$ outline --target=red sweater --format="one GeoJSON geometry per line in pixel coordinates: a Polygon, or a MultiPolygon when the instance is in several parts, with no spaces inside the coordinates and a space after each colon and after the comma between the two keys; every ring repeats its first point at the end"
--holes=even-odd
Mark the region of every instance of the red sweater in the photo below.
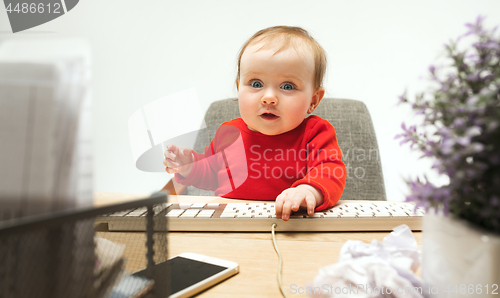
{"type": "Polygon", "coordinates": [[[324,203],[316,207],[316,212],[333,206],[340,198],[344,189],[346,180],[346,167],[341,160],[342,154],[338,146],[334,128],[329,122],[317,116],[308,116],[297,128],[283,134],[271,136],[250,130],[241,118],[235,119],[224,123],[219,127],[213,140],[205,149],[205,153],[201,154],[193,151],[195,162],[189,176],[185,178],[176,173],[175,177],[176,181],[184,185],[192,185],[199,189],[215,190],[215,195],[230,198],[261,200],[274,200],[283,190],[302,184],[307,184],[317,187],[322,193],[324,197],[324,203]]]}

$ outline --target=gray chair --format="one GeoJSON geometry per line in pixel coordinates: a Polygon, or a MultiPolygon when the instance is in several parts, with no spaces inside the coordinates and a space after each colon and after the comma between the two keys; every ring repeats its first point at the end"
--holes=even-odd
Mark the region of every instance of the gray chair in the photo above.
{"type": "MultiPolygon", "coordinates": [[[[339,146],[343,153],[343,161],[347,168],[347,179],[345,189],[341,199],[346,200],[386,200],[386,195],[378,146],[375,133],[370,115],[364,103],[356,100],[324,98],[313,114],[329,121],[335,128],[339,146]]],[[[209,145],[215,134],[217,127],[223,122],[240,117],[238,103],[234,98],[212,102],[205,115],[205,121],[207,128],[199,131],[193,150],[197,152],[204,152],[204,148],[209,145]]],[[[193,195],[214,195],[213,191],[200,190],[189,186],[186,191],[178,193],[193,195]]],[[[173,179],[163,189],[174,193],[173,179]]]]}

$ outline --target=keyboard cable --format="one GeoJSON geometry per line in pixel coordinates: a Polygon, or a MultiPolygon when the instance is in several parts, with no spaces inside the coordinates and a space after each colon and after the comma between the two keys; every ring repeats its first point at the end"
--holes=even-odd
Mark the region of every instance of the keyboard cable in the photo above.
{"type": "Polygon", "coordinates": [[[277,228],[277,223],[273,223],[271,233],[272,231],[272,235],[273,245],[275,250],[278,256],[279,262],[277,274],[277,278],[280,291],[283,296],[283,297],[288,298],[287,294],[286,293],[283,288],[282,281],[282,273],[281,275],[282,269],[282,263],[283,263],[281,254],[280,253],[276,242],[275,231],[276,226],[277,228]]]}

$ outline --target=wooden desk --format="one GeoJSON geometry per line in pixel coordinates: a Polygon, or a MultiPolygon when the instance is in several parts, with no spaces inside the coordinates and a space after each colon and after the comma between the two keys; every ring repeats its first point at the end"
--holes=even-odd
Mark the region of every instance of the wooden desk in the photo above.
{"type": "MultiPolygon", "coordinates": [[[[272,244],[271,230],[269,233],[250,233],[246,232],[238,233],[210,232],[170,232],[168,238],[168,252],[170,257],[185,252],[191,252],[228,260],[238,263],[240,267],[240,273],[198,295],[200,297],[281,297],[277,282],[277,274],[278,258],[272,244]]],[[[283,257],[283,287],[289,293],[293,284],[295,288],[305,287],[306,283],[313,280],[320,268],[337,262],[340,249],[347,240],[360,240],[369,244],[374,238],[380,241],[390,232],[373,232],[283,233],[276,234],[278,247],[283,257]]],[[[125,256],[129,261],[126,265],[131,272],[144,268],[146,264],[133,262],[134,258],[144,259],[145,250],[143,246],[145,236],[141,233],[112,233],[98,233],[99,236],[110,240],[127,244],[125,256]]],[[[148,196],[139,194],[105,193],[95,193],[95,205],[103,205],[142,198],[148,196]]],[[[225,203],[246,201],[225,199],[217,197],[169,196],[169,202],[214,202],[225,203]]],[[[413,232],[421,250],[421,232],[413,232]]],[[[292,297],[302,297],[299,295],[288,295],[292,297]]]]}

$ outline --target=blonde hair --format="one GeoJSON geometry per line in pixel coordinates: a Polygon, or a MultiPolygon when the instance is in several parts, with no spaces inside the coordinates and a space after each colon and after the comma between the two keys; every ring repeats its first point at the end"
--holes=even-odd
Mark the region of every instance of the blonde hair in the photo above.
{"type": "Polygon", "coordinates": [[[312,38],[307,31],[299,27],[285,26],[276,26],[260,30],[256,33],[244,44],[239,53],[238,58],[236,83],[238,87],[240,76],[240,66],[242,55],[248,46],[262,42],[267,42],[258,50],[273,46],[278,46],[275,54],[292,46],[299,54],[308,50],[313,53],[314,64],[314,83],[315,89],[321,87],[326,70],[327,59],[325,51],[317,41],[312,38]]]}

